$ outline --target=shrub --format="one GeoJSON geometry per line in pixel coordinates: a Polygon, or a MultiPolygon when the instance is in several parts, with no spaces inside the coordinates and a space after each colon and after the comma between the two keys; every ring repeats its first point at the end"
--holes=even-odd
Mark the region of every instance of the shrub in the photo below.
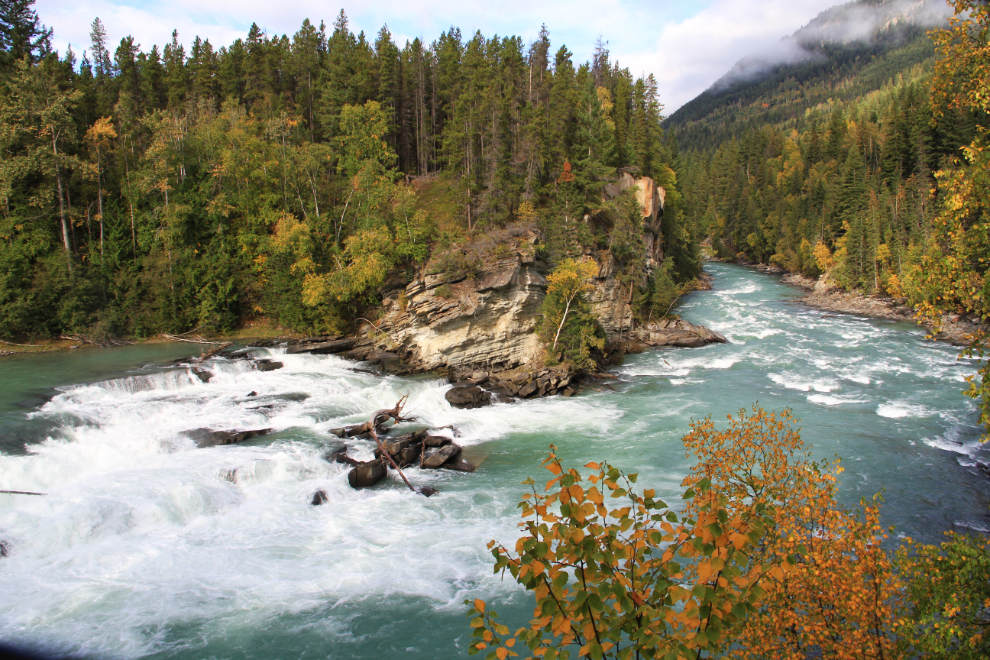
{"type": "Polygon", "coordinates": [[[716,430],[710,418],[695,423],[683,442],[698,462],[683,483],[686,505],[680,514],[659,499],[653,489],[635,492],[636,474],[627,475],[607,464],[589,463],[586,477],[562,464],[553,447],[544,465],[554,476],[540,492],[531,478],[525,482],[531,489],[521,501],[523,533],[512,551],[494,541],[490,543],[496,571],[507,571],[536,598],[532,621],[511,635],[482,600],[467,601],[475,640],[470,653],[489,650],[488,658],[507,659],[518,639],[538,658],[570,658],[572,647],[592,658],[690,658],[712,657],[763,658],[894,658],[904,645],[898,636],[904,610],[899,603],[902,584],[881,544],[885,537],[879,525],[877,501],[853,513],[840,508],[835,499],[836,464],[812,461],[787,411],[771,414],[755,406],[749,415],[742,409],[723,432],[716,430]]]}

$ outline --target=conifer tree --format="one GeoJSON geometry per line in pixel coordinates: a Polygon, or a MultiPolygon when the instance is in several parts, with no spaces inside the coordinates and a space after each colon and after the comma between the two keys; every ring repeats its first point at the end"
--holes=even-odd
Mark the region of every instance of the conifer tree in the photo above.
{"type": "Polygon", "coordinates": [[[34,0],[0,0],[0,71],[9,70],[14,63],[26,57],[32,64],[50,52],[50,39],[53,32],[43,25],[33,8],[34,0]]]}

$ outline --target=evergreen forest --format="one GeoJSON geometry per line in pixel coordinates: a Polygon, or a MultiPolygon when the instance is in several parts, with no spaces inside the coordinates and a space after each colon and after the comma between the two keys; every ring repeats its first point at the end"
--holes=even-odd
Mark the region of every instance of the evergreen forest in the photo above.
{"type": "Polygon", "coordinates": [[[331,27],[305,20],[294,35],[267,35],[254,24],[244,38],[221,46],[196,36],[187,52],[178,33],[163,47],[144,47],[128,35],[113,44],[98,17],[91,24],[91,45],[82,54],[53,52],[50,35],[29,0],[5,0],[0,21],[0,299],[0,337],[11,339],[85,333],[92,337],[139,337],[198,329],[221,332],[256,322],[298,331],[346,332],[355,318],[374,305],[385,282],[402,282],[435,255],[514,222],[540,227],[545,237],[544,258],[552,266],[599,244],[619,250],[624,241],[640,240],[627,228],[628,200],[605,204],[601,191],[622,166],[654,178],[667,190],[665,253],[674,257],[664,276],[685,280],[701,272],[696,237],[682,228],[676,182],[676,148],[663,138],[660,95],[652,75],[639,79],[613,61],[601,41],[589,61],[581,64],[565,46],[553,47],[546,28],[531,45],[516,37],[464,35],[454,27],[433,41],[396,44],[386,26],[373,36],[352,33],[342,9],[331,27]],[[600,217],[593,231],[581,218],[600,217]]]}

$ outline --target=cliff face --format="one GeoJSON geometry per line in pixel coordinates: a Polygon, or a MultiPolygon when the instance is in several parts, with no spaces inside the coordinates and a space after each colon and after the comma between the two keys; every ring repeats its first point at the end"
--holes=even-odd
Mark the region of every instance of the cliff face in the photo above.
{"type": "MultiPolygon", "coordinates": [[[[536,331],[547,284],[547,266],[536,254],[541,236],[532,228],[513,227],[439,256],[407,286],[390,290],[383,295],[383,313],[373,326],[366,325],[348,355],[385,365],[400,364],[412,370],[449,370],[461,373],[473,371],[491,373],[536,366],[543,354],[536,331]]],[[[623,172],[619,180],[607,187],[606,196],[613,197],[634,186],[642,209],[644,254],[641,282],[619,283],[612,257],[605,252],[598,260],[599,270],[589,302],[610,339],[629,339],[639,344],[693,346],[725,339],[697,326],[635,328],[631,305],[634,290],[663,259],[660,230],[665,192],[650,179],[623,172]]]]}
{"type": "Polygon", "coordinates": [[[635,286],[645,284],[646,276],[662,264],[664,256],[662,246],[661,226],[664,210],[665,190],[648,177],[638,177],[627,171],[622,171],[618,180],[605,187],[606,198],[613,199],[626,190],[633,189],[642,211],[642,238],[644,247],[643,268],[640,280],[623,286],[616,278],[616,265],[610,255],[606,254],[598,259],[599,271],[595,281],[595,289],[590,298],[594,313],[602,325],[610,340],[626,336],[633,327],[632,300],[635,286]]]}
{"type": "Polygon", "coordinates": [[[528,364],[539,354],[539,341],[535,333],[539,311],[546,293],[546,265],[535,257],[538,233],[529,230],[516,236],[508,236],[493,256],[473,253],[460,255],[463,259],[474,260],[467,266],[476,271],[467,276],[462,271],[422,274],[405,288],[387,294],[383,303],[385,312],[378,326],[387,330],[392,350],[407,363],[423,369],[456,369],[479,368],[496,372],[528,364]]]}

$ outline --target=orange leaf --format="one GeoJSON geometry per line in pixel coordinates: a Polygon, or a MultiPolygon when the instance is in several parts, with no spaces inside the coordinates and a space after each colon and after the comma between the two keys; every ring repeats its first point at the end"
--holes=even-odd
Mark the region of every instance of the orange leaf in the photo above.
{"type": "Polygon", "coordinates": [[[476,610],[480,613],[484,613],[486,605],[484,601],[480,599],[476,599],[474,602],[474,606],[476,610]]]}

